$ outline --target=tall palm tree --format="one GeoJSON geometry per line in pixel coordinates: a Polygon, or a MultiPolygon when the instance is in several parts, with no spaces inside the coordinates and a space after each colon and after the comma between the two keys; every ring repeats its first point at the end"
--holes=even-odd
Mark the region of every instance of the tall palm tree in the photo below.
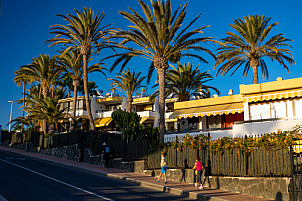
{"type": "MultiPolygon", "coordinates": [[[[193,63],[186,63],[182,66],[179,62],[177,68],[171,65],[172,69],[167,70],[166,75],[166,97],[170,95],[172,97],[177,97],[179,101],[189,101],[191,96],[193,96],[198,99],[207,98],[211,96],[210,90],[214,90],[216,93],[220,94],[219,90],[213,86],[205,85],[206,82],[213,80],[213,78],[210,73],[206,72],[200,72],[197,65],[193,70],[193,63]]],[[[158,95],[158,90],[151,96],[154,97],[158,95]]],[[[152,87],[159,86],[157,84],[152,87]]]]}
{"type": "MultiPolygon", "coordinates": [[[[29,84],[36,82],[41,86],[42,94],[45,100],[48,96],[49,90],[51,86],[55,84],[57,79],[60,75],[62,71],[62,68],[60,68],[54,58],[52,58],[48,55],[40,55],[39,57],[35,58],[33,58],[33,62],[30,64],[21,67],[19,72],[18,79],[20,79],[27,80],[29,84]]],[[[46,122],[47,121],[44,121],[42,131],[46,132],[47,127],[46,122]]]]}
{"type": "Polygon", "coordinates": [[[116,89],[120,91],[125,93],[127,97],[128,108],[127,111],[131,113],[133,99],[132,97],[133,93],[139,89],[140,88],[145,86],[141,85],[141,84],[146,77],[147,76],[140,77],[141,73],[142,72],[137,73],[132,69],[127,69],[129,70],[124,70],[120,73],[117,74],[116,79],[107,79],[112,81],[112,83],[110,84],[112,87],[112,89],[116,89]]]}
{"type": "Polygon", "coordinates": [[[278,34],[268,38],[268,36],[271,31],[278,23],[269,24],[271,18],[269,17],[254,15],[247,16],[244,16],[243,19],[238,19],[234,20],[234,24],[229,25],[238,33],[230,32],[225,33],[229,36],[221,40],[221,45],[218,49],[217,58],[214,69],[221,64],[217,72],[224,76],[227,73],[234,68],[232,75],[237,71],[239,67],[244,66],[243,77],[245,77],[248,73],[250,68],[252,68],[253,74],[253,80],[254,84],[258,84],[258,67],[260,67],[262,72],[262,77],[268,79],[269,74],[267,66],[264,59],[266,57],[277,61],[289,72],[288,67],[285,62],[289,62],[289,65],[295,63],[292,56],[291,51],[286,47],[292,47],[287,43],[293,41],[284,37],[284,34],[278,34]]]}
{"type": "Polygon", "coordinates": [[[102,12],[101,14],[97,13],[95,14],[93,10],[84,7],[82,12],[75,9],[76,15],[69,14],[63,15],[58,15],[68,22],[67,26],[58,24],[51,26],[51,33],[56,35],[55,37],[46,41],[50,47],[58,44],[62,44],[68,47],[64,50],[63,55],[71,49],[79,49],[81,54],[83,58],[83,74],[85,95],[85,99],[89,121],[90,121],[90,129],[95,131],[95,128],[91,112],[88,90],[88,74],[87,69],[89,58],[88,60],[89,55],[94,55],[92,54],[97,53],[102,49],[110,47],[110,42],[104,39],[109,33],[111,30],[107,27],[110,25],[106,25],[102,27],[99,27],[105,15],[102,12]]]}
{"type": "Polygon", "coordinates": [[[143,11],[145,16],[142,16],[134,10],[130,8],[132,13],[121,11],[119,13],[132,23],[129,30],[116,30],[114,37],[124,39],[117,47],[123,48],[123,53],[117,54],[111,57],[118,57],[110,69],[112,70],[120,63],[122,62],[121,71],[132,58],[137,56],[149,59],[151,62],[149,69],[149,73],[147,81],[149,81],[155,68],[157,70],[159,81],[159,102],[160,124],[160,143],[163,143],[165,131],[165,71],[169,66],[168,61],[172,59],[184,57],[184,56],[197,58],[202,62],[208,63],[203,57],[199,55],[185,50],[203,51],[215,57],[209,50],[199,45],[205,42],[212,41],[212,37],[201,37],[202,30],[208,26],[201,27],[191,31],[188,31],[200,16],[200,14],[186,26],[184,26],[184,22],[187,12],[186,10],[187,4],[178,7],[175,12],[172,12],[171,1],[169,0],[161,1],[157,0],[155,1],[151,0],[151,7],[147,5],[141,0],[138,1],[143,11]],[[129,47],[125,46],[129,43],[138,45],[129,47]]]}
{"type": "MultiPolygon", "coordinates": [[[[14,72],[16,76],[15,76],[14,80],[18,87],[19,86],[23,85],[23,90],[22,97],[23,95],[22,102],[22,116],[24,119],[25,111],[25,93],[26,85],[28,81],[23,78],[22,79],[22,75],[21,71],[22,71],[21,67],[16,71],[14,72]]],[[[24,124],[22,123],[21,129],[21,133],[23,133],[24,124]]]]}
{"type": "MultiPolygon", "coordinates": [[[[83,58],[80,53],[80,50],[76,50],[72,49],[70,51],[64,54],[63,53],[61,57],[59,57],[60,63],[63,67],[64,71],[64,73],[63,77],[69,77],[72,79],[72,83],[74,91],[73,104],[73,116],[72,114],[73,120],[73,125],[75,125],[76,111],[76,103],[77,99],[78,87],[80,86],[80,82],[82,78],[83,74],[83,58]]],[[[105,76],[104,71],[106,69],[99,64],[95,64],[93,65],[88,67],[87,71],[90,72],[98,71],[104,74],[105,76]]]]}

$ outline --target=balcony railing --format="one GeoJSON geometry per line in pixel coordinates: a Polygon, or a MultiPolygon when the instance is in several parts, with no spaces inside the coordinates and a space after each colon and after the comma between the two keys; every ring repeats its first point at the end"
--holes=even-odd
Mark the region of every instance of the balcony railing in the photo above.
{"type": "Polygon", "coordinates": [[[95,117],[98,118],[111,117],[111,114],[115,111],[96,111],[96,113],[95,117]]]}
{"type": "Polygon", "coordinates": [[[152,111],[140,111],[136,113],[138,114],[138,115],[142,117],[155,117],[156,112],[152,111]]]}
{"type": "Polygon", "coordinates": [[[183,131],[167,132],[164,137],[164,142],[168,142],[175,141],[177,136],[180,142],[181,140],[182,142],[182,137],[183,137],[187,134],[188,134],[193,137],[197,135],[204,134],[202,135],[210,136],[212,140],[213,140],[224,137],[233,137],[233,132],[232,127],[229,127],[225,128],[215,128],[209,129],[191,130],[183,131]]]}

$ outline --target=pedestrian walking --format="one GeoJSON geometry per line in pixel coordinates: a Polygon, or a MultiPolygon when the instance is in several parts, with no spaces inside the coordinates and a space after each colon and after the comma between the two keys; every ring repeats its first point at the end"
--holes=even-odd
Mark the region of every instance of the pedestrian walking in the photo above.
{"type": "Polygon", "coordinates": [[[203,187],[201,179],[202,172],[204,168],[201,162],[200,163],[200,158],[198,157],[197,156],[195,164],[193,168],[195,171],[194,184],[197,188],[199,182],[200,187],[199,188],[199,189],[203,189],[203,187]]]}
{"type": "Polygon", "coordinates": [[[111,153],[111,151],[109,147],[106,143],[106,142],[103,143],[102,152],[104,157],[105,163],[105,167],[108,168],[109,168],[109,161],[111,153]]]}
{"type": "Polygon", "coordinates": [[[158,178],[155,178],[156,181],[159,182],[161,177],[164,176],[164,184],[168,183],[167,182],[166,175],[167,165],[165,155],[166,155],[163,151],[161,154],[161,165],[160,163],[161,167],[161,171],[160,174],[158,178]]]}

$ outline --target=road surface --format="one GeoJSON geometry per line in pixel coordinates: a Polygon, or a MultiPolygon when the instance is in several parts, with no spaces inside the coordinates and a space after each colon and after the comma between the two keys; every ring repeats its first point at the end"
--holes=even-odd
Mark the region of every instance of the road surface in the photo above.
{"type": "Polygon", "coordinates": [[[102,200],[157,200],[191,200],[189,199],[180,197],[172,194],[161,192],[131,184],[125,182],[120,180],[116,180],[99,175],[86,172],[61,165],[13,153],[0,150],[0,201],[2,196],[9,201],[78,201],[87,200],[91,201],[102,200]]]}

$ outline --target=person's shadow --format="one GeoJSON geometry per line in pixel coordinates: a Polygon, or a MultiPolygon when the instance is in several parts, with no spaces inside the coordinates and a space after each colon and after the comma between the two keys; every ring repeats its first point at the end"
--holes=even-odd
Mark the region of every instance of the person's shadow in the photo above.
{"type": "Polygon", "coordinates": [[[186,169],[190,168],[189,167],[187,161],[187,159],[185,159],[184,162],[184,166],[183,167],[185,168],[181,169],[182,173],[182,177],[180,181],[182,182],[186,182],[186,169]]]}
{"type": "Polygon", "coordinates": [[[205,168],[203,175],[204,173],[204,180],[202,184],[203,186],[205,184],[206,180],[207,180],[209,187],[210,188],[211,188],[210,179],[209,181],[209,176],[211,176],[211,162],[212,161],[208,160],[208,166],[206,167],[205,168]]]}
{"type": "Polygon", "coordinates": [[[282,193],[281,192],[277,192],[275,199],[275,201],[282,201],[283,199],[282,193]]]}

